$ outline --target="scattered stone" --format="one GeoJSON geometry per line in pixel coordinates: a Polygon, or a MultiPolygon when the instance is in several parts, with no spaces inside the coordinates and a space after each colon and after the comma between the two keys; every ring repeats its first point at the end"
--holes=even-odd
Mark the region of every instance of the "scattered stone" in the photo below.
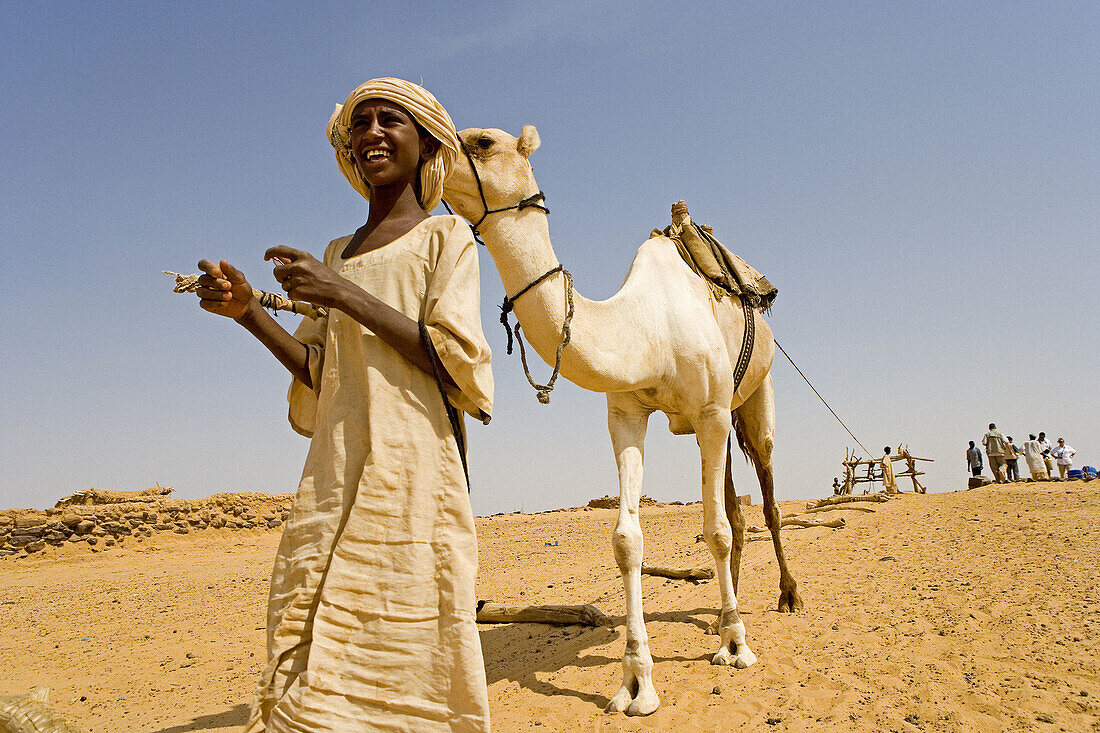
{"type": "Polygon", "coordinates": [[[189,529],[185,526],[181,527],[176,527],[173,531],[177,534],[189,534],[189,529]]]}
{"type": "Polygon", "coordinates": [[[27,528],[36,527],[46,524],[46,518],[44,514],[27,514],[25,515],[16,516],[14,523],[15,528],[27,528]]]}
{"type": "Polygon", "coordinates": [[[718,686],[714,686],[711,692],[712,695],[721,695],[721,688],[718,686]]]}
{"type": "Polygon", "coordinates": [[[38,540],[30,543],[25,546],[24,549],[27,553],[32,553],[37,552],[45,548],[46,543],[42,540],[38,540]]]}

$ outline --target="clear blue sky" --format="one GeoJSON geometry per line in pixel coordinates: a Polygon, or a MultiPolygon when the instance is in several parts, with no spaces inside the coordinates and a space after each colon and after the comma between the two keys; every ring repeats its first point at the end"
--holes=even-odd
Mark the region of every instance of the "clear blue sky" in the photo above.
{"type": "MultiPolygon", "coordinates": [[[[0,288],[3,398],[0,410],[0,506],[46,506],[75,489],[172,485],[185,498],[227,490],[294,491],[307,445],[285,422],[286,373],[243,329],[200,311],[191,297],[173,295],[162,268],[191,272],[200,257],[228,257],[262,287],[275,286],[261,253],[277,242],[315,251],[365,220],[366,206],[340,176],[322,131],[334,104],[367,78],[391,74],[422,82],[445,104],[459,127],[539,127],[544,145],[531,159],[549,201],[554,245],[583,294],[600,299],[615,292],[636,249],[678,199],[781,289],[769,322],[779,340],[868,448],[907,442],[915,453],[935,458],[927,478],[934,491],[965,486],[964,449],[992,420],[1021,442],[1030,430],[1065,436],[1083,462],[1100,464],[1100,318],[1096,285],[1100,270],[1100,14],[1094,2],[597,3],[586,0],[551,3],[1,3],[0,8],[0,288]]],[[[470,426],[474,508],[479,513],[576,505],[617,489],[602,397],[562,383],[548,408],[537,403],[495,320],[502,290],[490,258],[482,257],[483,323],[495,354],[496,414],[490,427],[470,426]]],[[[781,356],[774,366],[777,396],[776,485],[780,499],[824,496],[851,441],[781,356]]],[[[645,492],[664,500],[699,498],[699,460],[693,438],[673,438],[657,415],[650,423],[645,492]]],[[[759,502],[755,475],[737,456],[734,477],[759,502]]]]}

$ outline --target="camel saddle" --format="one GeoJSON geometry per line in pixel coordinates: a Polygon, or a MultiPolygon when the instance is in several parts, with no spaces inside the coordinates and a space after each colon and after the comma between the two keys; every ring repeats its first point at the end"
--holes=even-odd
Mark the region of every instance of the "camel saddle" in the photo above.
{"type": "Polygon", "coordinates": [[[691,220],[686,203],[681,200],[672,206],[672,224],[663,230],[654,230],[651,236],[666,236],[675,242],[679,253],[686,263],[707,282],[716,300],[720,300],[727,295],[737,296],[747,305],[761,311],[767,311],[778,294],[777,288],[770,283],[764,275],[753,268],[741,258],[731,252],[715,238],[711,227],[698,225],[691,220]]]}

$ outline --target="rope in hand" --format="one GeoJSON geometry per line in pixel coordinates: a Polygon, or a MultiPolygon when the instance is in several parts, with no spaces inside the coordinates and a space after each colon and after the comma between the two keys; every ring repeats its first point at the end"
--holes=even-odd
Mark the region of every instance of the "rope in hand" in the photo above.
{"type": "Polygon", "coordinates": [[[505,296],[501,309],[500,321],[507,334],[507,354],[511,355],[513,351],[513,332],[520,349],[521,362],[528,382],[537,392],[537,397],[540,403],[549,405],[550,399],[549,395],[560,372],[563,351],[571,338],[571,321],[574,315],[573,282],[571,273],[559,264],[533,281],[512,297],[505,296]],[[564,274],[564,281],[566,304],[566,312],[562,328],[562,338],[557,348],[555,363],[551,377],[546,384],[538,384],[533,380],[527,363],[523,341],[521,335],[521,327],[517,319],[514,329],[509,326],[508,314],[512,312],[515,301],[530,290],[557,272],[564,274]]]}
{"type": "MultiPolygon", "coordinates": [[[[284,311],[316,319],[326,317],[328,309],[311,303],[291,300],[283,295],[253,288],[252,293],[262,307],[275,312],[284,311]]],[[[164,270],[163,274],[175,277],[174,293],[194,293],[200,288],[197,282],[200,276],[199,274],[184,275],[176,272],[164,270]]]]}

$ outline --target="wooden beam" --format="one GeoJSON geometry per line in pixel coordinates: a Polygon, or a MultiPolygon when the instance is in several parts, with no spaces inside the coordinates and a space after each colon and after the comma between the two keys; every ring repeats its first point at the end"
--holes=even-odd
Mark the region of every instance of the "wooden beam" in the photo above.
{"type": "Polygon", "coordinates": [[[804,513],[811,513],[829,511],[859,511],[873,513],[877,510],[871,507],[859,506],[852,503],[847,505],[831,505],[809,508],[804,511],[804,513]]]}
{"type": "Polygon", "coordinates": [[[834,496],[819,500],[815,502],[809,502],[805,505],[807,510],[819,507],[852,502],[885,502],[889,500],[889,496],[884,493],[875,493],[871,494],[844,496],[834,496]]]}
{"type": "Polygon", "coordinates": [[[675,579],[692,580],[701,580],[714,578],[715,572],[713,568],[707,567],[683,568],[674,568],[659,566],[652,566],[643,564],[641,568],[641,574],[657,576],[675,579]]]}
{"type": "Polygon", "coordinates": [[[477,623],[537,623],[557,625],[613,626],[611,619],[599,609],[589,604],[572,606],[558,605],[548,605],[521,607],[505,605],[482,599],[478,604],[476,619],[477,623]]]}
{"type": "MultiPolygon", "coordinates": [[[[781,527],[785,527],[792,526],[804,528],[824,527],[831,528],[839,528],[844,527],[846,523],[845,519],[841,517],[825,520],[801,519],[791,516],[782,519],[781,523],[781,527]]],[[[769,532],[768,528],[756,526],[748,526],[745,531],[752,533],[769,532]]]]}

